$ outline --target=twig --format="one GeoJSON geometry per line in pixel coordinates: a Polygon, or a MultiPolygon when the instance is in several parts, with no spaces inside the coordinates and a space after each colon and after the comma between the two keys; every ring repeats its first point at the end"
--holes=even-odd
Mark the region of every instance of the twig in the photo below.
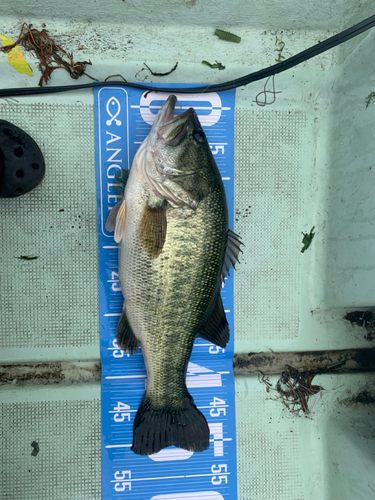
{"type": "Polygon", "coordinates": [[[120,74],[116,74],[114,75],[110,75],[106,77],[104,81],[106,81],[111,78],[115,77],[119,77],[123,79],[123,81],[127,83],[127,80],[120,74]]]}
{"type": "Polygon", "coordinates": [[[275,91],[275,86],[274,79],[275,75],[270,75],[272,76],[268,77],[264,85],[264,90],[260,92],[256,95],[254,103],[255,102],[256,102],[258,106],[264,106],[272,104],[276,101],[276,94],[283,92],[281,91],[275,91]],[[272,77],[272,83],[273,87],[271,91],[265,89],[268,83],[268,82],[271,77],[272,77]],[[267,102],[267,94],[272,94],[273,96],[273,101],[269,102],[267,102]],[[262,102],[258,100],[258,97],[262,94],[264,94],[264,101],[262,102]]]}
{"type": "Polygon", "coordinates": [[[169,71],[165,73],[160,73],[152,71],[146,63],[143,63],[153,76],[156,76],[161,77],[166,76],[170,74],[174,71],[175,71],[178,65],[178,62],[176,62],[175,66],[169,71]]]}

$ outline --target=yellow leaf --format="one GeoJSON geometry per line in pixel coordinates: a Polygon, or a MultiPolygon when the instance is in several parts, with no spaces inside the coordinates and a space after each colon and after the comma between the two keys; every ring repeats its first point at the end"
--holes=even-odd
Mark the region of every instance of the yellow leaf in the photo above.
{"type": "MultiPolygon", "coordinates": [[[[14,69],[21,73],[31,76],[33,75],[32,70],[23,55],[19,45],[17,45],[8,52],[6,52],[9,62],[14,69]]],[[[0,38],[2,42],[3,46],[10,45],[14,43],[14,41],[4,35],[0,34],[0,38]]]]}

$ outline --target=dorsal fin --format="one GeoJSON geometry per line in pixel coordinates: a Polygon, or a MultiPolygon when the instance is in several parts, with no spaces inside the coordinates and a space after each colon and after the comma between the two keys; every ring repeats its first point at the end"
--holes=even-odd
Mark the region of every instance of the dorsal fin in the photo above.
{"type": "Polygon", "coordinates": [[[216,304],[212,312],[202,323],[199,332],[200,333],[197,335],[222,348],[225,348],[229,340],[229,328],[222,302],[220,292],[218,292],[218,296],[216,304]]]}
{"type": "Polygon", "coordinates": [[[227,245],[226,250],[221,277],[221,281],[223,282],[226,275],[228,275],[231,265],[235,269],[235,264],[239,261],[238,257],[240,252],[242,253],[241,247],[242,243],[239,236],[229,229],[228,232],[227,245]]]}
{"type": "Polygon", "coordinates": [[[116,196],[123,196],[130,171],[128,170],[121,169],[116,172],[116,173],[114,177],[114,182],[113,191],[116,196]]]}

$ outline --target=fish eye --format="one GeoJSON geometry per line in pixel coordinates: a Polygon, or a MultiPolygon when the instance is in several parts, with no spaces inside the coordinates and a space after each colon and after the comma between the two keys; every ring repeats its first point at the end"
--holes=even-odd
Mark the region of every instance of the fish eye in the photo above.
{"type": "Polygon", "coordinates": [[[196,141],[201,143],[205,141],[206,139],[206,137],[204,132],[202,129],[198,129],[194,131],[193,136],[196,141]]]}

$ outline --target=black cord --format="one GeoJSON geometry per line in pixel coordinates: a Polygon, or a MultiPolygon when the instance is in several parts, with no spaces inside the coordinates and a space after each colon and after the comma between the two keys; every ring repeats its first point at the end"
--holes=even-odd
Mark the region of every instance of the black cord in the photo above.
{"type": "Polygon", "coordinates": [[[375,14],[361,22],[285,60],[262,70],[255,72],[228,82],[204,86],[190,87],[164,87],[120,81],[108,81],[104,82],[96,81],[90,83],[60,86],[31,87],[19,88],[0,89],[0,97],[13,97],[29,95],[44,94],[86,89],[95,87],[112,86],[126,86],[138,88],[148,91],[166,92],[173,93],[197,93],[218,92],[244,86],[248,84],[285,71],[326,51],[341,44],[375,26],[375,14]]]}

